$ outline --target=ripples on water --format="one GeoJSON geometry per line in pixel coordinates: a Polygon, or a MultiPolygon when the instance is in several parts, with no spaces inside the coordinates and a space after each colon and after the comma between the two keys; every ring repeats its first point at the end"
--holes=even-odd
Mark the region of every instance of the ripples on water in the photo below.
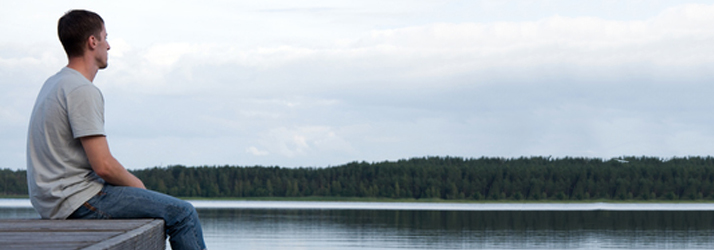
{"type": "MultiPolygon", "coordinates": [[[[249,202],[238,208],[232,203],[215,203],[211,206],[198,202],[197,205],[209,249],[417,249],[714,249],[714,211],[709,204],[666,204],[657,208],[671,211],[658,211],[650,204],[638,205],[643,211],[637,211],[626,204],[622,204],[620,211],[589,209],[582,211],[571,209],[552,211],[539,209],[537,204],[531,204],[534,211],[496,211],[480,208],[469,211],[457,211],[414,204],[416,211],[406,208],[377,206],[349,209],[350,203],[340,204],[336,207],[319,208],[320,203],[303,203],[299,206],[290,202],[249,202]]],[[[0,218],[37,218],[37,214],[29,207],[3,207],[0,200],[0,218]]],[[[521,204],[521,210],[527,210],[528,204],[521,204]]]]}
{"type": "Polygon", "coordinates": [[[476,249],[600,249],[604,248],[631,249],[710,249],[714,246],[712,226],[714,222],[713,213],[692,211],[681,212],[661,212],[653,211],[643,212],[579,211],[558,212],[542,211],[415,211],[383,210],[294,210],[272,209],[268,210],[246,209],[200,209],[205,230],[210,233],[207,239],[216,249],[234,249],[238,246],[244,246],[248,249],[476,249]]]}

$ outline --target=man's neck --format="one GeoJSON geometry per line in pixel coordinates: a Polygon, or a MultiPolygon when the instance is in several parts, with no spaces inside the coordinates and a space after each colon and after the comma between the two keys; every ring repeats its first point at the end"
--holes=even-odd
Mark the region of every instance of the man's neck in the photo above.
{"type": "Polygon", "coordinates": [[[74,57],[70,58],[67,67],[71,68],[81,73],[86,78],[92,83],[98,71],[98,67],[95,64],[83,57],[74,57]]]}

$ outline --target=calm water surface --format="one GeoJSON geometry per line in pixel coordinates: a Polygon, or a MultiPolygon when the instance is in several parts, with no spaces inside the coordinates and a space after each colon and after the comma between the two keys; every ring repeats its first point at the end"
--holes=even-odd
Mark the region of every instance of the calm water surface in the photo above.
{"type": "MultiPolygon", "coordinates": [[[[362,203],[239,202],[193,202],[197,207],[203,224],[205,236],[209,249],[438,249],[714,249],[714,204],[588,204],[469,204],[466,208],[452,209],[464,204],[375,204],[371,207],[362,203]],[[554,205],[558,208],[545,210],[554,205]]],[[[0,218],[37,218],[37,214],[30,207],[2,205],[8,203],[0,199],[0,218]]]]}

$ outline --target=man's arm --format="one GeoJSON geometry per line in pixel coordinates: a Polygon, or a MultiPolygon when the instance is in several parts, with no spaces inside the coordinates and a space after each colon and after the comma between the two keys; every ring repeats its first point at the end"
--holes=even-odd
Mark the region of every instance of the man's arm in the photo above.
{"type": "Polygon", "coordinates": [[[131,186],[145,189],[143,182],[124,168],[110,153],[107,141],[105,136],[89,136],[85,137],[81,137],[80,140],[92,168],[96,174],[110,184],[118,186],[131,186]]]}

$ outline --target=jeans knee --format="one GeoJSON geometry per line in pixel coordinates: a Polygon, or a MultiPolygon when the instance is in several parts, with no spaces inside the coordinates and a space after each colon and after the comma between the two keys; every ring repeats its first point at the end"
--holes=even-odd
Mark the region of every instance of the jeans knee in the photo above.
{"type": "Polygon", "coordinates": [[[189,216],[197,216],[197,212],[194,206],[190,203],[186,201],[182,201],[183,204],[182,205],[183,209],[188,212],[189,216]]]}
{"type": "Polygon", "coordinates": [[[185,223],[191,220],[194,220],[198,218],[197,213],[195,209],[191,203],[179,199],[176,203],[172,204],[169,208],[170,209],[169,214],[171,218],[165,219],[167,224],[178,224],[185,223]]]}

